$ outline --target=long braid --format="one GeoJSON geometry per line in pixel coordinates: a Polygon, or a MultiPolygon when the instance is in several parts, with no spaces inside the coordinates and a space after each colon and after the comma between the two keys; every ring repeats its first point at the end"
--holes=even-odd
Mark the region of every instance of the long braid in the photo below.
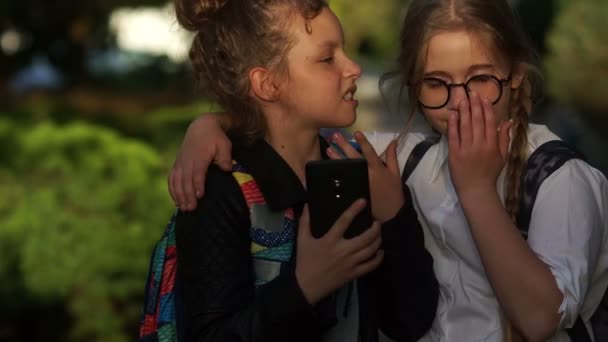
{"type": "Polygon", "coordinates": [[[505,188],[506,197],[505,202],[505,207],[514,223],[518,213],[520,197],[520,184],[521,178],[527,159],[527,152],[528,142],[527,133],[529,121],[528,109],[529,96],[526,88],[524,85],[515,91],[511,104],[513,125],[512,132],[514,132],[507,162],[507,168],[505,188]]]}

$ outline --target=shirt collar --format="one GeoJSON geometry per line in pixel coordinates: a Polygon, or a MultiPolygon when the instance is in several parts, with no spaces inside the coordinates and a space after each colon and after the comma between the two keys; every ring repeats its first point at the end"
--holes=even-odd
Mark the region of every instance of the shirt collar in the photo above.
{"type": "MultiPolygon", "coordinates": [[[[307,192],[300,180],[288,164],[275,150],[275,149],[264,140],[259,140],[251,144],[245,144],[238,142],[234,142],[233,147],[233,153],[234,159],[245,167],[247,171],[252,175],[264,197],[269,208],[276,211],[294,207],[305,203],[307,198],[307,192]]],[[[329,146],[325,139],[320,136],[320,143],[321,155],[323,159],[328,159],[326,150],[329,146]]]]}
{"type": "Polygon", "coordinates": [[[435,155],[433,162],[431,171],[429,174],[429,182],[434,182],[438,178],[441,173],[441,171],[446,163],[448,159],[448,151],[449,149],[448,144],[448,140],[446,135],[442,135],[438,143],[430,148],[431,150],[434,149],[436,150],[435,155]]]}

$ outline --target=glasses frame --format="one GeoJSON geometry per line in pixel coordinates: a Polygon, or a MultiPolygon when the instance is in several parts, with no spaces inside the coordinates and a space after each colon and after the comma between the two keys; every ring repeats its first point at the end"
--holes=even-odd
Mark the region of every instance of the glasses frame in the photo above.
{"type": "Polygon", "coordinates": [[[511,80],[512,75],[510,73],[507,78],[501,79],[493,75],[489,74],[480,74],[472,77],[464,83],[449,83],[439,78],[433,77],[425,77],[421,83],[425,80],[430,80],[437,81],[443,84],[448,90],[448,94],[446,100],[442,105],[438,106],[428,106],[424,104],[418,98],[418,103],[423,107],[427,109],[438,109],[442,108],[447,105],[451,97],[452,88],[459,87],[463,87],[468,98],[469,98],[470,92],[468,86],[471,81],[478,78],[485,77],[489,77],[495,80],[499,85],[499,95],[497,99],[491,103],[492,105],[496,104],[502,97],[503,91],[503,87],[508,84],[511,80]]]}

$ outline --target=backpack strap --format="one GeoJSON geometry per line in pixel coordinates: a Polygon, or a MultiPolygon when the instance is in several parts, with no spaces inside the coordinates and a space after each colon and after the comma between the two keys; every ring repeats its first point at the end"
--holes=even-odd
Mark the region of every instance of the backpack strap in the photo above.
{"type": "MultiPolygon", "coordinates": [[[[527,239],[534,204],[540,188],[544,181],[567,162],[572,159],[577,159],[586,160],[582,154],[561,140],[553,140],[543,144],[534,151],[528,159],[524,172],[521,177],[520,198],[517,219],[517,225],[524,239],[527,239]]],[[[592,342],[591,338],[580,315],[572,328],[566,330],[572,342],[592,342]]],[[[600,308],[606,299],[606,295],[600,306],[600,308]]]]}
{"type": "Polygon", "coordinates": [[[517,218],[517,225],[523,237],[527,239],[533,208],[538,192],[543,182],[547,178],[567,162],[572,159],[577,159],[586,160],[584,156],[564,142],[560,140],[553,140],[543,144],[536,149],[529,157],[521,177],[520,195],[519,208],[517,218]]]}
{"type": "Polygon", "coordinates": [[[293,207],[279,212],[271,210],[267,205],[266,201],[256,181],[248,172],[245,167],[233,160],[233,176],[240,187],[249,210],[251,226],[249,230],[250,244],[250,249],[255,275],[255,286],[262,286],[279,275],[292,260],[293,252],[295,247],[296,231],[297,224],[293,207]]]}
{"type": "Polygon", "coordinates": [[[404,169],[402,175],[402,183],[404,184],[411,175],[430,147],[438,143],[440,139],[440,136],[430,136],[416,145],[410,154],[405,164],[404,169]]]}
{"type": "Polygon", "coordinates": [[[161,240],[155,245],[146,281],[146,285],[144,299],[144,305],[140,325],[138,341],[178,341],[178,333],[176,324],[175,297],[175,286],[177,262],[177,253],[175,239],[175,226],[176,212],[167,225],[161,240]]]}

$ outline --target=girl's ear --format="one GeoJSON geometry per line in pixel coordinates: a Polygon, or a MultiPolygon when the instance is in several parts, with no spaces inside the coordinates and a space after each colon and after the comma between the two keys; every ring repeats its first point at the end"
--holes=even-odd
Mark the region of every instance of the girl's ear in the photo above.
{"type": "Polygon", "coordinates": [[[280,90],[273,73],[267,69],[262,67],[256,67],[251,69],[248,74],[252,92],[258,98],[264,101],[271,102],[275,101],[279,98],[280,90]]]}
{"type": "Polygon", "coordinates": [[[519,89],[522,85],[523,82],[526,75],[527,69],[526,65],[523,63],[517,63],[519,64],[515,65],[511,79],[511,89],[516,90],[514,89],[519,89]]]}

